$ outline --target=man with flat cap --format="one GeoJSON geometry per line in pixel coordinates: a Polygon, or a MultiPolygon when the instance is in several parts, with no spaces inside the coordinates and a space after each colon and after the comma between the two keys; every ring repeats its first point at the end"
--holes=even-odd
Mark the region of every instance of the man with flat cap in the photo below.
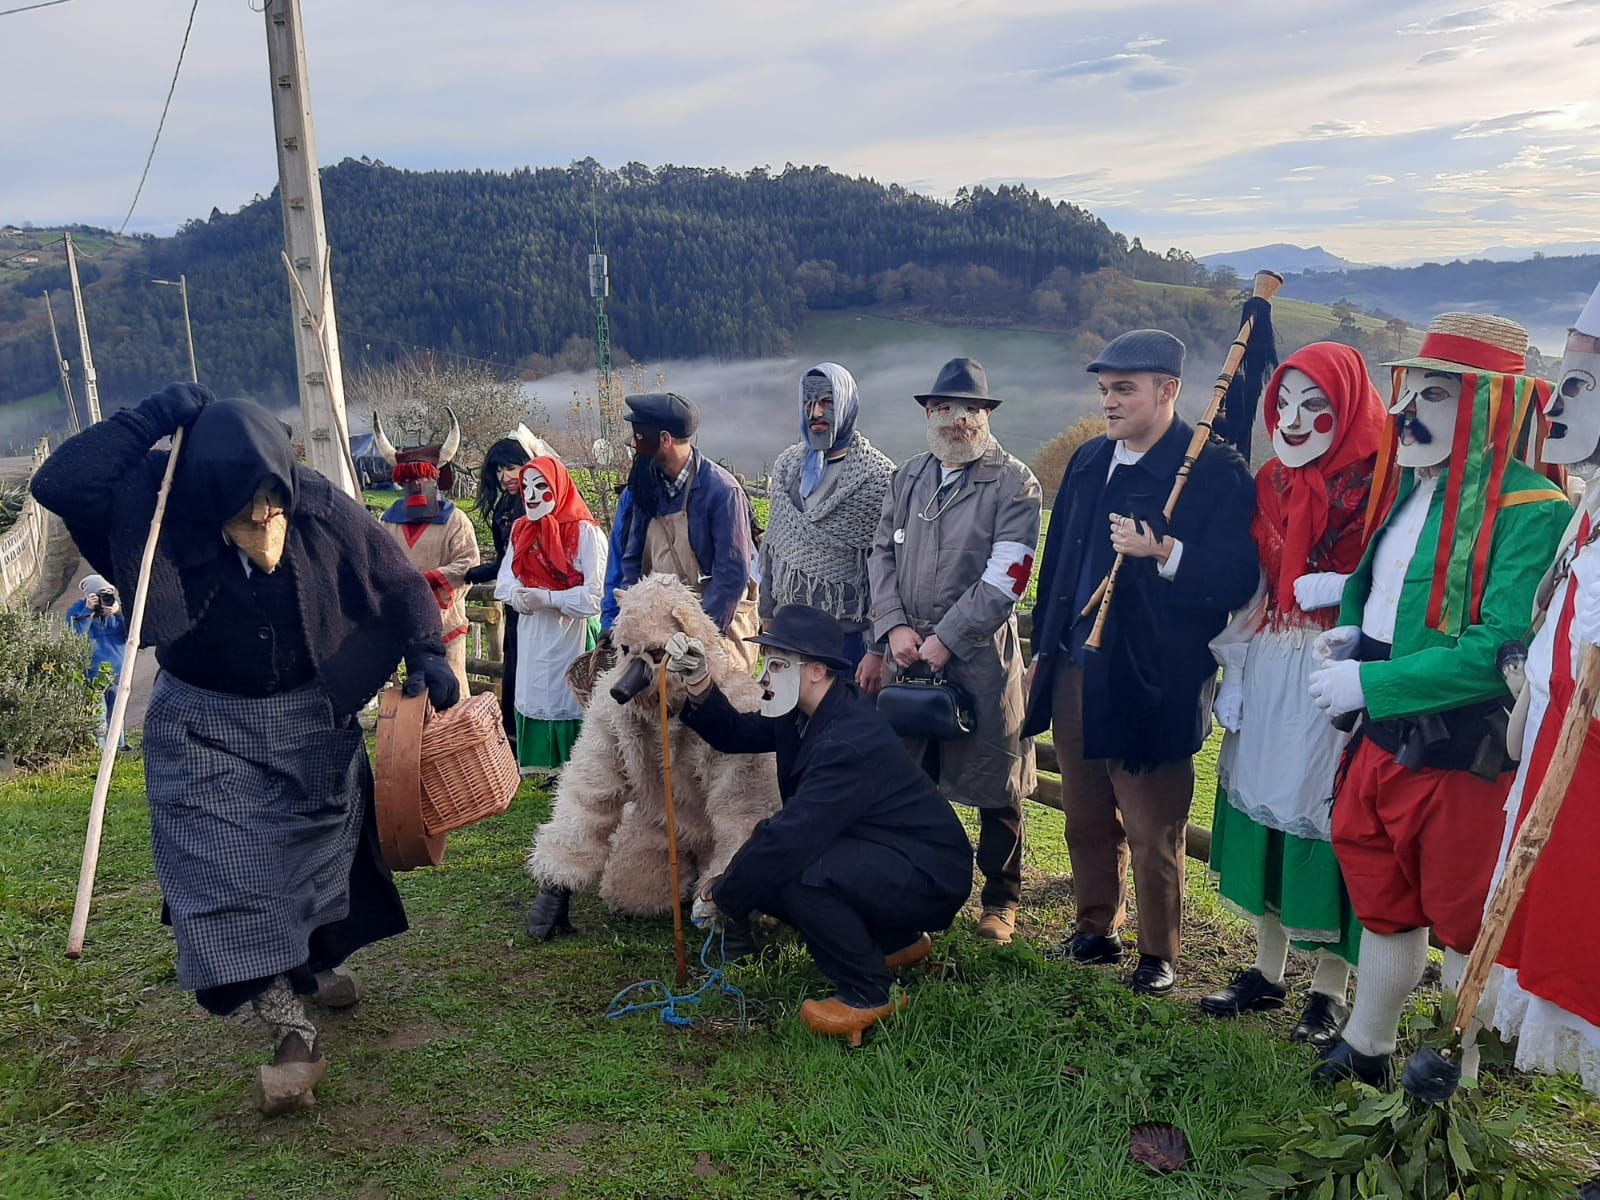
{"type": "Polygon", "coordinates": [[[741,486],[727,470],[704,456],[692,443],[700,420],[695,403],[672,391],[625,396],[625,419],[632,425],[634,460],[629,482],[620,499],[612,535],[611,558],[617,569],[608,572],[602,604],[602,629],[609,630],[617,614],[616,592],[653,573],[673,574],[699,596],[705,610],[722,633],[736,662],[753,669],[757,653],[745,640],[759,629],[752,569],[755,556],[751,505],[741,486]]]}
{"type": "MultiPolygon", "coordinates": [[[[1041,516],[1041,490],[1029,467],[1005,451],[989,430],[990,413],[1001,401],[991,396],[982,365],[965,356],[946,363],[930,391],[914,397],[925,409],[929,451],[912,457],[895,472],[883,505],[869,564],[874,637],[888,649],[882,665],[885,680],[931,671],[960,686],[972,701],[973,729],[941,740],[908,738],[908,751],[927,768],[948,800],[977,807],[980,828],[976,859],[984,878],[978,936],[1002,944],[1011,941],[1021,897],[1022,802],[1037,786],[1032,745],[1023,739],[1023,663],[1015,611],[1031,579],[1041,516]]],[[[857,674],[864,680],[873,665],[869,656],[857,674]]]]}
{"type": "Polygon", "coordinates": [[[1208,645],[1257,587],[1259,559],[1250,530],[1256,494],[1247,466],[1237,453],[1214,437],[1195,462],[1169,527],[1161,515],[1194,432],[1175,412],[1185,348],[1179,339],[1161,330],[1136,330],[1112,339],[1087,369],[1096,374],[1107,431],[1075,452],[1055,501],[1040,574],[1025,734],[1052,728],[1062,776],[1062,796],[1077,912],[1076,931],[1065,948],[1078,963],[1107,964],[1121,960],[1130,857],[1138,891],[1140,960],[1130,983],[1136,992],[1159,996],[1174,987],[1182,917],[1185,834],[1194,785],[1193,757],[1209,732],[1210,694],[1216,670],[1208,645]],[[1093,599],[1119,553],[1125,556],[1098,651],[1086,645],[1095,617],[1093,599]]]}
{"type": "Polygon", "coordinates": [[[923,961],[932,949],[927,930],[946,929],[970,893],[973,851],[960,822],[885,720],[851,682],[851,664],[841,653],[845,630],[836,618],[820,609],[791,604],[778,610],[768,632],[752,640],[765,648],[767,698],[758,714],[738,713],[710,680],[704,647],[679,632],[666,642],[667,668],[685,680],[690,697],[681,720],[720,753],[774,753],[783,808],[758,826],[721,875],[703,883],[695,914],[744,921],[757,909],[797,928],[818,967],[837,989],[830,999],[805,1001],[799,1017],[813,1032],[860,1042],[863,1031],[893,1012],[890,993],[894,973],[923,961]]]}

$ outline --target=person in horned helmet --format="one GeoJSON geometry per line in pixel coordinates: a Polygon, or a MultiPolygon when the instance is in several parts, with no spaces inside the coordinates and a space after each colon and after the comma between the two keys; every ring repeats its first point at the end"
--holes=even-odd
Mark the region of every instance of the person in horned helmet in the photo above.
{"type": "Polygon", "coordinates": [[[393,468],[393,479],[405,494],[383,514],[382,523],[416,569],[425,576],[439,609],[447,658],[464,697],[469,690],[466,668],[466,576],[481,561],[475,530],[468,515],[439,493],[449,491],[453,483],[452,462],[460,446],[461,432],[454,411],[448,408],[451,429],[443,443],[397,451],[385,434],[376,410],[373,414],[373,430],[378,451],[393,468]]]}
{"type": "Polygon", "coordinates": [[[1375,1086],[1386,1086],[1404,1004],[1426,968],[1429,928],[1446,948],[1445,983],[1453,988],[1479,931],[1513,766],[1505,750],[1507,692],[1496,660],[1503,644],[1526,636],[1535,592],[1572,511],[1562,491],[1515,457],[1536,398],[1548,385],[1524,376],[1528,332],[1514,322],[1481,314],[1447,313],[1432,322],[1417,356],[1394,362],[1394,399],[1369,503],[1371,543],[1344,589],[1337,626],[1318,636],[1314,652],[1324,663],[1308,680],[1312,697],[1333,719],[1360,713],[1333,808],[1333,844],[1362,931],[1358,985],[1350,1019],[1315,1072],[1320,1080],[1354,1077],[1375,1086]]]}
{"type": "MultiPolygon", "coordinates": [[[[874,447],[856,427],[858,403],[856,382],[848,370],[836,363],[823,362],[806,372],[799,384],[801,440],[781,452],[773,468],[769,526],[759,551],[759,613],[765,627],[781,606],[797,604],[816,606],[836,617],[846,631],[842,655],[854,666],[867,650],[870,598],[868,559],[894,463],[874,447]]],[[[862,686],[871,696],[881,687],[882,663],[873,659],[862,672],[862,686]]]]}
{"type": "MultiPolygon", "coordinates": [[[[1600,723],[1591,721],[1579,764],[1557,820],[1513,920],[1480,1012],[1506,1040],[1516,1039],[1516,1065],[1523,1069],[1575,1071],[1589,1091],[1600,1096],[1600,928],[1589,918],[1595,847],[1600,845],[1600,723]]],[[[1506,807],[1506,822],[1497,875],[1503,868],[1516,831],[1538,791],[1575,688],[1580,647],[1600,643],[1600,462],[1600,290],[1598,286],[1569,333],[1557,383],[1543,410],[1549,425],[1542,452],[1544,463],[1570,468],[1588,480],[1583,503],[1569,524],[1554,561],[1538,591],[1534,636],[1528,649],[1524,687],[1512,720],[1512,748],[1521,761],[1506,807]]]]}
{"type": "Polygon", "coordinates": [[[1257,927],[1257,962],[1199,1005],[1215,1018],[1278,1007],[1287,999],[1284,978],[1290,944],[1317,962],[1307,1005],[1290,1038],[1321,1047],[1336,1040],[1348,1011],[1345,992],[1361,939],[1331,844],[1331,800],[1347,735],[1328,722],[1307,691],[1315,636],[1333,624],[1342,592],[1365,547],[1365,508],[1383,430],[1384,406],[1359,352],[1347,345],[1322,341],[1305,347],[1284,360],[1266,388],[1265,421],[1276,456],[1256,476],[1257,511],[1251,526],[1262,564],[1263,586],[1211,645],[1225,672],[1214,708],[1226,731],[1218,765],[1219,782],[1210,862],[1225,904],[1251,919],[1257,927]],[[1286,753],[1296,761],[1296,769],[1285,771],[1286,753]]]}

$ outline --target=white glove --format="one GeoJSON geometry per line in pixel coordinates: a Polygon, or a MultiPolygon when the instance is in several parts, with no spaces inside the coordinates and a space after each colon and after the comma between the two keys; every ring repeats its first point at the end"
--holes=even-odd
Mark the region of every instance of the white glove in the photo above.
{"type": "Polygon", "coordinates": [[[1361,635],[1360,626],[1337,626],[1320,634],[1313,644],[1313,653],[1316,660],[1324,664],[1351,659],[1359,647],[1361,635]]]}
{"type": "Polygon", "coordinates": [[[522,614],[532,614],[540,609],[549,607],[550,593],[547,589],[522,587],[514,592],[511,598],[512,607],[522,614]]]}
{"type": "Polygon", "coordinates": [[[1600,645],[1600,550],[1587,548],[1578,554],[1572,565],[1571,573],[1576,593],[1572,629],[1572,641],[1600,645]]]}
{"type": "Polygon", "coordinates": [[[1338,716],[1365,708],[1365,699],[1360,677],[1360,663],[1347,659],[1332,662],[1310,674],[1309,681],[1310,694],[1315,703],[1331,716],[1338,716]]]}
{"type": "Polygon", "coordinates": [[[1242,680],[1249,642],[1230,642],[1211,646],[1223,669],[1222,678],[1214,701],[1213,710],[1219,724],[1231,732],[1238,732],[1242,722],[1243,699],[1242,680]]]}
{"type": "Polygon", "coordinates": [[[1296,579],[1293,586],[1296,603],[1302,611],[1311,611],[1335,606],[1341,603],[1345,584],[1350,576],[1337,572],[1307,573],[1296,579]]]}
{"type": "Polygon", "coordinates": [[[697,927],[702,929],[722,925],[726,919],[724,914],[718,909],[713,900],[696,897],[691,910],[691,922],[697,927]]]}
{"type": "Polygon", "coordinates": [[[709,664],[703,643],[679,631],[670,636],[664,646],[668,671],[682,678],[686,684],[695,685],[706,679],[709,672],[709,664]]]}

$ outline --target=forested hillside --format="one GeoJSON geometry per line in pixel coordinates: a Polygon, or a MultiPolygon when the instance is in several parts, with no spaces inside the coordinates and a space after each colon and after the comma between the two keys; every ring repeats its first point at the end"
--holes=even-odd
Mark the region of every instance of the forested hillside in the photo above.
{"type": "MultiPolygon", "coordinates": [[[[1205,275],[1186,254],[1149,255],[1084,210],[1019,188],[971,189],[950,204],[811,166],[736,174],[721,170],[633,165],[610,172],[587,160],[562,170],[411,172],[349,159],[322,173],[342,347],[347,370],[421,349],[487,359],[511,369],[545,366],[594,332],[585,265],[597,228],[612,265],[611,319],[615,346],[636,358],[751,357],[787,350],[806,308],[884,303],[991,319],[1026,317],[1036,287],[1050,278],[1058,301],[1068,281],[1107,267],[1152,282],[1194,283],[1205,275]]],[[[174,297],[148,281],[187,274],[201,376],[221,391],[278,400],[293,395],[293,367],[277,194],[188,224],[173,237],[149,239],[104,263],[85,261],[87,312],[102,391],[112,407],[157,380],[187,373],[174,297]]],[[[64,269],[46,266],[0,290],[0,403],[52,389],[57,378],[40,294],[64,286],[64,269]]],[[[57,304],[65,352],[78,360],[69,308],[57,304]]],[[[1060,323],[1055,301],[1047,300],[1046,324],[1060,323]]]]}

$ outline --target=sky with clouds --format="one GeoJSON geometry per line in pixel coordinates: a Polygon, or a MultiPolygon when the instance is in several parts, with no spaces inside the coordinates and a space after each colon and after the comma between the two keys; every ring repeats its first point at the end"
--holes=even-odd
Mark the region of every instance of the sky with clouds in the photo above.
{"type": "MultiPolygon", "coordinates": [[[[660,0],[303,0],[320,160],[364,155],[415,169],[562,165],[579,158],[731,167],[815,163],[944,196],[965,184],[1020,181],[1085,206],[1154,249],[1176,244],[1198,254],[1276,241],[1317,244],[1358,261],[1392,261],[1600,237],[1600,0],[1506,0],[1473,6],[1381,0],[1291,0],[1231,5],[1105,0],[660,0]]],[[[77,0],[0,19],[6,63],[0,79],[0,220],[120,225],[146,157],[190,8],[186,0],[77,0]]],[[[166,233],[186,218],[238,207],[276,183],[263,19],[247,0],[202,0],[169,118],[132,228],[166,233]]]]}

